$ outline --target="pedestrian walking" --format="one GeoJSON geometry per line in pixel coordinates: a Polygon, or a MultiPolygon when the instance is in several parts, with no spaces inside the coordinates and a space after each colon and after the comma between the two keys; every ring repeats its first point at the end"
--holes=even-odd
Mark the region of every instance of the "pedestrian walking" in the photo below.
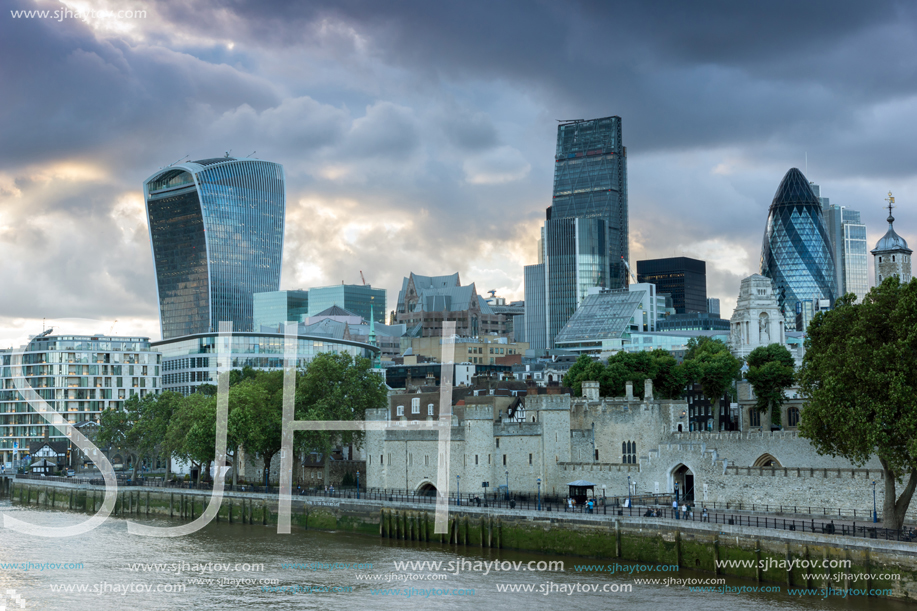
{"type": "Polygon", "coordinates": [[[674,519],[679,519],[678,508],[678,504],[676,500],[673,500],[672,504],[672,508],[674,519]]]}

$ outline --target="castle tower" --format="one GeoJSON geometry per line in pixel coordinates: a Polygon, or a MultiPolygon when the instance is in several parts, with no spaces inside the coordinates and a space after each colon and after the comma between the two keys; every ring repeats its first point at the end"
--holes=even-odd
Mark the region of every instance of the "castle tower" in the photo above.
{"type": "Polygon", "coordinates": [[[897,275],[902,284],[911,280],[911,255],[913,251],[908,248],[905,240],[896,233],[893,227],[894,218],[892,212],[894,205],[894,198],[890,191],[887,199],[889,212],[888,221],[889,225],[887,233],[880,239],[875,248],[871,252],[874,257],[875,280],[877,285],[890,276],[897,275]]]}

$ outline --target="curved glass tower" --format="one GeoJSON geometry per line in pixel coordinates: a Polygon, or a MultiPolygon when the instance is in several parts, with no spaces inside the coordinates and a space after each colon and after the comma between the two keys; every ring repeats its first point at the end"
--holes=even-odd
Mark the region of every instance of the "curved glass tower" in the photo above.
{"type": "Polygon", "coordinates": [[[279,290],[285,211],[284,176],[282,165],[259,160],[224,157],[177,164],[160,170],[143,183],[157,284],[162,336],[164,340],[197,333],[217,332],[219,321],[232,321],[235,332],[253,331],[253,293],[279,290]]]}
{"type": "Polygon", "coordinates": [[[777,293],[778,304],[786,320],[787,328],[800,330],[797,325],[797,314],[804,314],[808,308],[818,307],[819,300],[827,300],[832,306],[836,295],[835,263],[821,204],[804,175],[797,168],[792,168],[785,175],[771,203],[763,243],[760,263],[761,275],[772,279],[777,293]]]}

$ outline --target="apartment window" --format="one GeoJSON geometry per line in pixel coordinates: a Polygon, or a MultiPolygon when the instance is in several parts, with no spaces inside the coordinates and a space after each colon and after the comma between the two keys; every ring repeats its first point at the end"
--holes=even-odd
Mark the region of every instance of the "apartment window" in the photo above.
{"type": "Polygon", "coordinates": [[[396,416],[400,416],[399,417],[404,415],[404,407],[403,405],[399,405],[396,409],[396,416]]]}
{"type": "Polygon", "coordinates": [[[427,415],[429,416],[433,416],[434,414],[434,405],[435,404],[431,403],[429,404],[428,405],[428,411],[427,415]]]}
{"type": "Polygon", "coordinates": [[[420,412],[420,399],[418,398],[412,398],[412,402],[411,411],[412,414],[419,414],[420,412]]]}
{"type": "Polygon", "coordinates": [[[529,457],[529,465],[532,465],[533,463],[533,456],[530,452],[529,457]]]}

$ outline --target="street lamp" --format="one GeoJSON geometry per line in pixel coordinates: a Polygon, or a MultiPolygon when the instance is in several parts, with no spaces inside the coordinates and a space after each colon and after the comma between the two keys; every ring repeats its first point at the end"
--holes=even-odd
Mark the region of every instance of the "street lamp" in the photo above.
{"type": "Polygon", "coordinates": [[[873,522],[877,524],[877,514],[876,493],[876,486],[877,482],[873,481],[872,483],[874,491],[874,503],[873,522]]]}
{"type": "Polygon", "coordinates": [[[456,474],[457,482],[457,505],[460,505],[460,475],[456,474]]]}
{"type": "Polygon", "coordinates": [[[358,471],[356,472],[357,492],[357,499],[360,499],[360,472],[358,471]]]}
{"type": "Polygon", "coordinates": [[[506,500],[509,500],[509,496],[508,477],[508,470],[505,471],[506,481],[506,500]]]}
{"type": "Polygon", "coordinates": [[[537,510],[539,511],[541,510],[540,499],[540,490],[541,480],[539,477],[537,480],[538,491],[537,504],[537,510]]]}

